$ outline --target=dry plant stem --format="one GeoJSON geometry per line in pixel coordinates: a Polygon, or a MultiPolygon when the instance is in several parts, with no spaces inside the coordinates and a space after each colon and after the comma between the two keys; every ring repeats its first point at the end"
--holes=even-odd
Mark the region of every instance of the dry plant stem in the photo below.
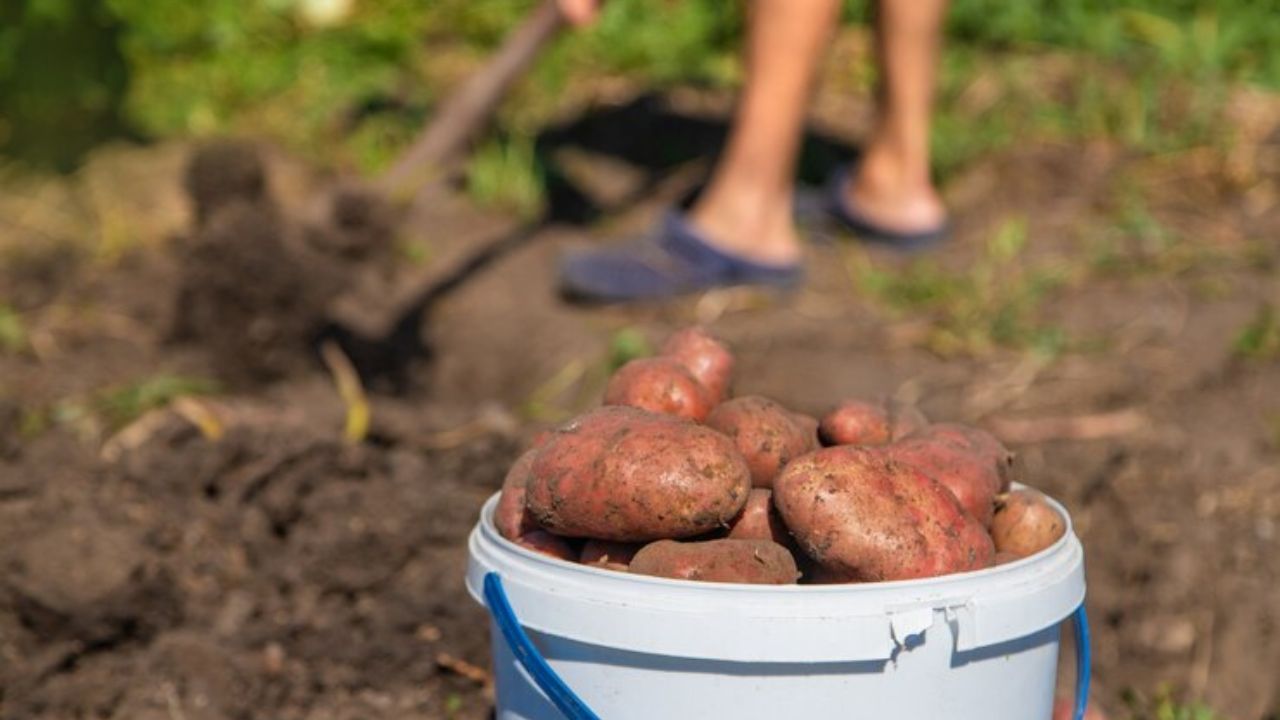
{"type": "Polygon", "coordinates": [[[320,350],[323,361],[333,377],[339,394],[346,408],[346,418],[343,437],[350,443],[355,444],[361,442],[366,437],[370,424],[370,413],[369,404],[358,374],[350,360],[333,341],[327,341],[321,346],[320,350]]]}
{"type": "Polygon", "coordinates": [[[493,681],[491,674],[485,669],[446,653],[441,652],[436,655],[436,663],[440,667],[464,678],[485,686],[491,685],[493,681]]]}

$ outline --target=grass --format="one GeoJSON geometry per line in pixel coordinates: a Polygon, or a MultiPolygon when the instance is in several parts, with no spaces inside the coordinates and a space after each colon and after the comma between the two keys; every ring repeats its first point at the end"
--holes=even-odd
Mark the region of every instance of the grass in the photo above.
{"type": "Polygon", "coordinates": [[[1129,713],[1127,720],[1224,720],[1221,716],[1208,707],[1198,703],[1185,703],[1178,701],[1168,687],[1160,687],[1151,698],[1132,691],[1127,691],[1123,698],[1129,713]]]}
{"type": "Polygon", "coordinates": [[[1274,307],[1269,304],[1262,304],[1257,310],[1253,318],[1239,331],[1233,344],[1233,351],[1236,356],[1251,360],[1266,360],[1280,358],[1280,320],[1274,307]]]}
{"type": "Polygon", "coordinates": [[[526,137],[517,136],[491,140],[479,147],[471,157],[466,171],[468,193],[479,205],[507,213],[525,220],[532,220],[541,214],[546,204],[544,174],[531,140],[526,137]]]}
{"type": "Polygon", "coordinates": [[[8,305],[0,302],[0,353],[15,354],[27,348],[27,336],[25,324],[17,311],[8,305]]]}
{"type": "Polygon", "coordinates": [[[181,396],[209,395],[217,391],[216,383],[202,378],[160,374],[122,385],[103,388],[83,397],[66,399],[55,404],[49,410],[28,412],[23,423],[24,433],[29,435],[41,432],[50,424],[75,426],[84,430],[86,435],[97,437],[114,432],[128,425],[148,411],[166,406],[181,396]]]}
{"type": "Polygon", "coordinates": [[[1049,294],[1068,280],[1066,269],[1053,264],[1031,265],[1021,257],[1028,241],[1025,220],[1011,217],[990,239],[982,256],[965,272],[947,271],[929,259],[915,262],[898,272],[876,266],[855,250],[848,255],[851,276],[860,292],[890,311],[924,317],[928,327],[922,341],[927,348],[943,356],[987,354],[998,348],[1024,350],[1052,356],[1063,350],[1068,340],[1061,329],[1044,320],[1043,305],[1049,294]]]}
{"type": "Polygon", "coordinates": [[[606,365],[608,373],[612,373],[623,365],[632,360],[651,356],[656,352],[648,339],[638,328],[628,327],[615,332],[611,338],[609,348],[609,354],[606,365]]]}
{"type": "MultiPolygon", "coordinates": [[[[32,110],[6,119],[0,130],[0,147],[19,148],[36,123],[64,137],[85,128],[124,124],[135,134],[164,136],[246,131],[269,136],[316,157],[373,170],[384,166],[428,113],[442,92],[493,49],[536,0],[394,0],[353,4],[351,14],[320,23],[310,16],[311,0],[192,0],[175,4],[133,0],[79,3],[69,0],[18,0],[0,12],[0,105],[32,110]],[[78,52],[39,55],[67,38],[78,52]],[[53,82],[64,74],[76,82],[53,82]],[[38,75],[21,71],[41,66],[38,75]]],[[[1128,140],[1145,143],[1158,137],[1171,77],[1197,89],[1191,110],[1213,108],[1211,89],[1242,81],[1280,88],[1280,44],[1274,43],[1272,8],[1245,0],[1226,0],[1210,5],[1194,0],[1131,0],[1119,6],[1097,0],[1034,0],[1013,4],[991,0],[954,0],[949,11],[947,62],[959,84],[973,56],[996,57],[1000,65],[1013,58],[1061,50],[1102,61],[1134,85],[1132,91],[1093,81],[1083,82],[1079,99],[1061,104],[1067,111],[1084,110],[1082,127],[1120,129],[1128,140]]],[[[710,0],[611,0],[595,28],[566,35],[537,65],[518,102],[503,113],[510,132],[528,132],[547,119],[558,98],[589,77],[612,76],[650,87],[681,83],[736,84],[740,78],[736,57],[744,21],[741,4],[710,0]]],[[[982,126],[943,116],[939,123],[939,157],[943,168],[1020,135],[1002,112],[991,112],[982,126]]],[[[864,23],[868,17],[869,0],[846,2],[845,23],[864,23]]],[[[1175,121],[1199,115],[1178,110],[1175,121]]]]}

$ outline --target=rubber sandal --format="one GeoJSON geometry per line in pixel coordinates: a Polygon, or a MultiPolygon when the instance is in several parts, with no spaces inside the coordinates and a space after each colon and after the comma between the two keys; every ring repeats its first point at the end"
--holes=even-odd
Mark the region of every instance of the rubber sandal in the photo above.
{"type": "Polygon", "coordinates": [[[760,286],[785,290],[796,287],[804,277],[801,263],[782,265],[763,264],[734,255],[715,247],[679,212],[669,211],[653,233],[610,247],[572,252],[562,257],[560,265],[560,290],[567,299],[583,302],[615,303],[669,298],[719,287],[742,286],[760,286]]]}
{"type": "Polygon", "coordinates": [[[905,251],[918,251],[934,246],[950,236],[950,225],[946,223],[935,229],[920,231],[903,232],[882,227],[870,220],[853,205],[849,201],[844,192],[844,188],[853,171],[853,166],[848,166],[835,174],[826,191],[826,213],[846,230],[854,234],[861,240],[881,244],[905,251]]]}

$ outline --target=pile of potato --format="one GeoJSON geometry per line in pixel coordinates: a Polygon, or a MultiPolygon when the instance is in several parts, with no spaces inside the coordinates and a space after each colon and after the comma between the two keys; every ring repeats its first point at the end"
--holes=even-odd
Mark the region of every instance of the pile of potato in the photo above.
{"type": "Polygon", "coordinates": [[[1010,490],[1013,456],[996,438],[979,429],[953,424],[931,424],[916,409],[848,399],[819,421],[759,396],[729,398],[734,359],[727,347],[695,327],[673,334],[657,357],[635,360],[621,367],[608,382],[603,406],[539,437],[507,474],[494,520],[500,533],[517,544],[558,558],[624,572],[703,581],[775,584],[868,582],[928,577],[980,569],[1028,556],[1049,547],[1065,533],[1066,521],[1033,489],[1010,490]]]}

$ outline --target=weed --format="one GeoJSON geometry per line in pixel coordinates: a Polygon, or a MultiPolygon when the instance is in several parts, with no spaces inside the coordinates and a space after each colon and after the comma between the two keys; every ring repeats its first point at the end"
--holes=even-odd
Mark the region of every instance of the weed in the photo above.
{"type": "Polygon", "coordinates": [[[24,350],[27,346],[27,332],[21,316],[16,310],[6,304],[0,303],[0,353],[16,354],[24,350]]]}
{"type": "Polygon", "coordinates": [[[531,220],[541,213],[545,204],[544,174],[531,139],[521,136],[488,141],[474,153],[467,167],[467,188],[472,197],[479,205],[510,213],[525,220],[531,220]]]}
{"type": "Polygon", "coordinates": [[[205,379],[161,374],[118,387],[109,388],[97,392],[83,405],[73,403],[63,407],[62,416],[78,417],[82,413],[90,413],[101,421],[108,430],[121,428],[150,410],[165,406],[175,399],[185,395],[205,395],[215,392],[217,388],[215,384],[205,379]]]}
{"type": "Polygon", "coordinates": [[[947,272],[931,261],[919,261],[898,272],[877,268],[860,255],[850,255],[849,267],[855,282],[862,292],[894,311],[925,315],[930,327],[924,344],[941,355],[984,354],[999,347],[1028,350],[1051,356],[1060,352],[1067,342],[1063,330],[1043,322],[1041,310],[1045,296],[1066,281],[1066,272],[1055,266],[1026,267],[1020,260],[1027,243],[1026,223],[1020,217],[1007,220],[990,239],[983,255],[966,273],[947,272]]]}
{"type": "Polygon", "coordinates": [[[643,333],[634,327],[628,327],[615,332],[610,341],[610,351],[607,365],[609,374],[632,360],[649,356],[654,353],[653,348],[643,333]]]}
{"type": "Polygon", "coordinates": [[[1271,303],[1264,303],[1259,307],[1254,316],[1239,332],[1233,344],[1233,352],[1239,357],[1256,360],[1268,359],[1280,357],[1280,319],[1271,303]]]}
{"type": "Polygon", "coordinates": [[[1129,713],[1128,720],[1221,720],[1221,716],[1208,707],[1198,703],[1182,703],[1175,698],[1170,688],[1163,686],[1158,688],[1154,696],[1146,697],[1134,691],[1127,691],[1123,698],[1129,713]]]}

